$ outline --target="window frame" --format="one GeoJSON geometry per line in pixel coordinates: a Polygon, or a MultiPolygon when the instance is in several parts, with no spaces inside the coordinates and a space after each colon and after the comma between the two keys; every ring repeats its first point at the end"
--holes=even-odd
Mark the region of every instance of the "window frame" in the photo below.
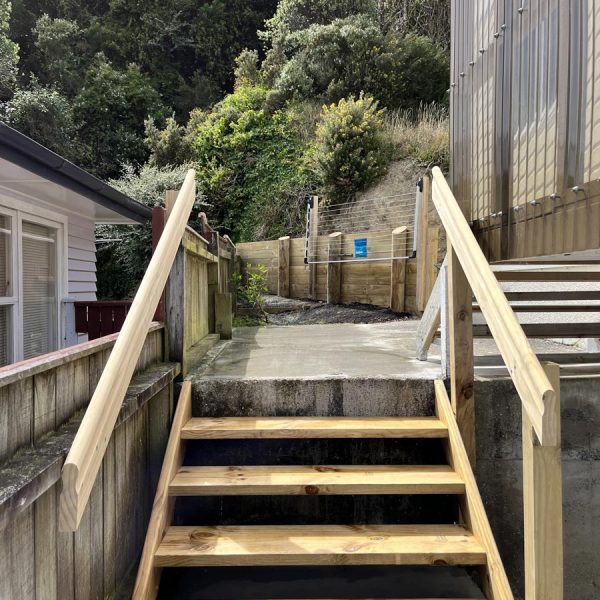
{"type": "Polygon", "coordinates": [[[56,230],[56,296],[57,349],[65,348],[64,302],[68,294],[68,263],[67,259],[68,247],[68,217],[48,210],[25,200],[18,200],[5,196],[2,189],[0,193],[0,215],[11,216],[11,268],[12,272],[11,291],[13,295],[9,297],[0,296],[0,306],[11,306],[9,322],[10,328],[8,350],[9,364],[23,360],[24,347],[23,340],[24,329],[23,312],[23,221],[44,226],[56,230]]]}
{"type": "Polygon", "coordinates": [[[0,216],[6,216],[11,219],[10,238],[10,265],[8,265],[10,270],[10,282],[11,296],[0,296],[0,306],[5,307],[9,307],[9,316],[8,321],[9,327],[7,348],[8,364],[15,362],[18,358],[18,340],[20,336],[18,335],[19,325],[18,311],[19,297],[19,264],[18,247],[19,243],[18,222],[18,213],[16,210],[0,205],[0,216]]]}

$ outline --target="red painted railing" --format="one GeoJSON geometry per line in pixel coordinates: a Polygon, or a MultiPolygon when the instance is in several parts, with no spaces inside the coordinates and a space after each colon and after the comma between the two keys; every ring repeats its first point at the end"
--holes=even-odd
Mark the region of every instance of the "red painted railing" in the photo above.
{"type": "Polygon", "coordinates": [[[129,300],[122,300],[120,301],[89,301],[75,302],[75,325],[77,333],[87,333],[90,341],[120,331],[132,302],[129,300]]]}

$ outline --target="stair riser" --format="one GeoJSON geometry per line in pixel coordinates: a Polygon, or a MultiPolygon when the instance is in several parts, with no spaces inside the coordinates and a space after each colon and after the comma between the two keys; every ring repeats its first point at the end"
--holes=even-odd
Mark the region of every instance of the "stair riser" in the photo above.
{"type": "Polygon", "coordinates": [[[216,466],[229,465],[237,466],[250,465],[424,465],[438,465],[447,464],[441,439],[422,440],[410,439],[316,439],[312,440],[296,439],[270,440],[260,439],[258,440],[188,440],[184,465],[212,465],[216,466]]]}
{"type": "Polygon", "coordinates": [[[422,380],[384,379],[372,378],[284,379],[211,379],[194,380],[193,391],[193,415],[197,417],[232,416],[423,416],[434,416],[434,397],[432,381],[422,380]]]}
{"type": "Polygon", "coordinates": [[[425,599],[441,598],[448,599],[483,599],[482,594],[461,567],[395,566],[336,566],[332,567],[248,567],[229,568],[225,571],[217,568],[170,568],[163,571],[163,592],[159,600],[216,600],[258,600],[322,598],[335,599],[425,599]]]}
{"type": "Polygon", "coordinates": [[[209,523],[213,525],[305,525],[362,523],[379,524],[446,524],[455,522],[458,517],[458,497],[454,495],[401,495],[351,496],[331,495],[305,496],[264,496],[180,497],[176,498],[174,524],[185,525],[196,523],[209,523]]]}

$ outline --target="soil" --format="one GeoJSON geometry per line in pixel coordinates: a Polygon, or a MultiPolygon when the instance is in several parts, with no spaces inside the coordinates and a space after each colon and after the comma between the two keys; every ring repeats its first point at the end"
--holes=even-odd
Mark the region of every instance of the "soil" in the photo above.
{"type": "Polygon", "coordinates": [[[349,323],[377,323],[411,319],[415,317],[407,313],[396,313],[387,308],[361,304],[341,305],[334,305],[321,302],[306,301],[304,310],[299,310],[268,315],[268,324],[280,326],[314,324],[349,323]]]}

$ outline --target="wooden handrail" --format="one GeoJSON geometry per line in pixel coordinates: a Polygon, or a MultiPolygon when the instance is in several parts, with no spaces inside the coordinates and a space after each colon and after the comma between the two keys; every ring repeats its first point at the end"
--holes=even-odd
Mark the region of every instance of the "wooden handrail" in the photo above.
{"type": "Polygon", "coordinates": [[[556,420],[554,411],[547,411],[546,406],[554,401],[555,392],[541,364],[533,351],[523,330],[509,304],[492,270],[474,236],[456,200],[439,167],[433,167],[432,198],[453,250],[456,254],[514,383],[524,408],[541,444],[554,445],[559,434],[559,426],[556,420]]]}
{"type": "Polygon", "coordinates": [[[151,260],[134,299],[123,326],[93,394],[62,470],[62,488],[59,511],[59,527],[61,531],[74,531],[78,528],[108,444],[126,392],[142,349],[153,316],[168,278],[170,270],[181,242],[195,198],[195,172],[189,169],[151,260]]]}

